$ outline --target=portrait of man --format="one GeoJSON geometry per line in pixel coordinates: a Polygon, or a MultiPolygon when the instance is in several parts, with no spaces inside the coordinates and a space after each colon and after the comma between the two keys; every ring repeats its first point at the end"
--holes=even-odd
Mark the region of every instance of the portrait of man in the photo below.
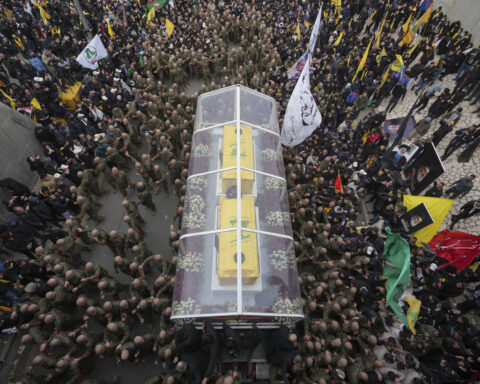
{"type": "MultiPolygon", "coordinates": [[[[394,142],[398,135],[398,132],[407,117],[402,117],[393,119],[386,120],[383,126],[383,135],[388,136],[390,144],[394,142]]],[[[407,137],[412,131],[416,123],[414,118],[411,115],[406,122],[405,129],[401,137],[407,137]]]]}
{"type": "Polygon", "coordinates": [[[444,172],[444,167],[433,143],[427,142],[419,156],[412,161],[405,167],[404,172],[406,178],[408,182],[411,193],[415,195],[419,194],[444,172]]]}
{"type": "Polygon", "coordinates": [[[417,206],[404,214],[400,219],[404,230],[407,235],[413,234],[424,228],[429,225],[431,225],[434,221],[424,203],[417,206]]]}

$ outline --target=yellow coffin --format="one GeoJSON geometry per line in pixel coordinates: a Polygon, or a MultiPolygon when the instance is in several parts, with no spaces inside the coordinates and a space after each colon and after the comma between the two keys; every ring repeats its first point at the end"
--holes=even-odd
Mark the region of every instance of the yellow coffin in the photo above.
{"type": "MultiPolygon", "coordinates": [[[[232,167],[237,165],[237,147],[236,126],[230,125],[225,125],[224,130],[223,151],[222,168],[232,167]]],[[[254,170],[253,148],[252,133],[252,128],[248,126],[241,126],[240,139],[240,145],[241,149],[240,158],[240,165],[254,170]]],[[[254,173],[249,171],[241,170],[241,182],[242,194],[247,194],[252,193],[254,178],[254,173]]],[[[222,183],[222,189],[225,194],[229,188],[237,185],[237,170],[231,170],[223,172],[222,183]]]]}
{"type": "MultiPolygon", "coordinates": [[[[236,284],[237,278],[237,231],[219,233],[218,276],[221,285],[231,285],[236,284]]],[[[242,231],[242,241],[241,245],[242,251],[242,283],[248,285],[254,284],[259,276],[259,267],[257,241],[257,236],[255,233],[242,231]]],[[[237,224],[237,199],[229,199],[221,196],[219,209],[220,215],[220,229],[231,228],[237,224]]],[[[241,199],[242,211],[242,227],[256,229],[255,210],[255,202],[253,196],[246,196],[241,199]]]]}

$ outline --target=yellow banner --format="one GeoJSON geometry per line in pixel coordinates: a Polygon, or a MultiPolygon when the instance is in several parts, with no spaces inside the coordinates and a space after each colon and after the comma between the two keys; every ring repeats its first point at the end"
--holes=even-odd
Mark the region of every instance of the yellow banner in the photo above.
{"type": "Polygon", "coordinates": [[[418,317],[421,306],[421,301],[413,297],[405,297],[405,301],[409,304],[409,308],[407,312],[407,318],[408,326],[412,333],[416,335],[415,326],[418,317]]]}
{"type": "Polygon", "coordinates": [[[171,36],[174,30],[174,25],[167,17],[166,19],[166,28],[168,36],[169,37],[171,36]]]}
{"type": "Polygon", "coordinates": [[[358,67],[355,75],[353,79],[352,78],[352,82],[354,82],[358,74],[363,68],[366,62],[370,48],[371,45],[374,37],[372,37],[369,43],[358,67]]]}
{"type": "Polygon", "coordinates": [[[408,195],[404,195],[403,202],[408,211],[423,203],[424,203],[434,221],[432,224],[420,230],[413,235],[417,240],[417,245],[422,247],[421,241],[427,243],[435,236],[441,226],[453,203],[453,200],[449,199],[431,197],[408,195]]]}

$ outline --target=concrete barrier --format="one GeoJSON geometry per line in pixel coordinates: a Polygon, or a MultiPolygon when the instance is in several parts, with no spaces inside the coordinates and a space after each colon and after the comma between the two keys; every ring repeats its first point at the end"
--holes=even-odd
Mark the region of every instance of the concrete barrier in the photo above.
{"type": "MultiPolygon", "coordinates": [[[[0,105],[0,179],[11,177],[31,188],[34,186],[38,178],[37,174],[31,171],[26,160],[27,156],[38,153],[44,157],[41,146],[34,136],[34,131],[35,123],[27,117],[22,115],[1,102],[0,105]]],[[[5,218],[6,211],[2,203],[0,206],[0,217],[5,218]]],[[[1,191],[0,196],[2,200],[9,194],[1,191]]]]}

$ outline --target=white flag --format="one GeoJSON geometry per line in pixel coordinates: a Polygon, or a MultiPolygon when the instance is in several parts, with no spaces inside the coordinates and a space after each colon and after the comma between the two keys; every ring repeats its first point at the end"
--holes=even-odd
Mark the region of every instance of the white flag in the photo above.
{"type": "Polygon", "coordinates": [[[79,63],[84,67],[94,70],[98,68],[98,61],[108,56],[108,53],[103,44],[98,34],[88,43],[88,44],[84,49],[78,56],[76,60],[79,63]]]}
{"type": "MultiPolygon", "coordinates": [[[[319,32],[321,27],[322,7],[320,7],[315,23],[312,30],[309,42],[308,48],[305,53],[298,58],[296,62],[287,72],[287,76],[289,80],[296,79],[299,77],[306,62],[307,56],[311,56],[315,48],[316,43],[319,32]]],[[[313,71],[313,65],[309,70],[313,71]]]]}
{"type": "Polygon", "coordinates": [[[285,113],[281,135],[281,141],[284,146],[294,146],[302,143],[316,129],[321,125],[322,118],[315,101],[310,91],[309,67],[310,61],[309,56],[305,65],[289,100],[285,113]]]}
{"type": "Polygon", "coordinates": [[[123,89],[127,90],[131,95],[132,92],[131,87],[125,83],[123,79],[120,79],[121,83],[123,89]]]}

